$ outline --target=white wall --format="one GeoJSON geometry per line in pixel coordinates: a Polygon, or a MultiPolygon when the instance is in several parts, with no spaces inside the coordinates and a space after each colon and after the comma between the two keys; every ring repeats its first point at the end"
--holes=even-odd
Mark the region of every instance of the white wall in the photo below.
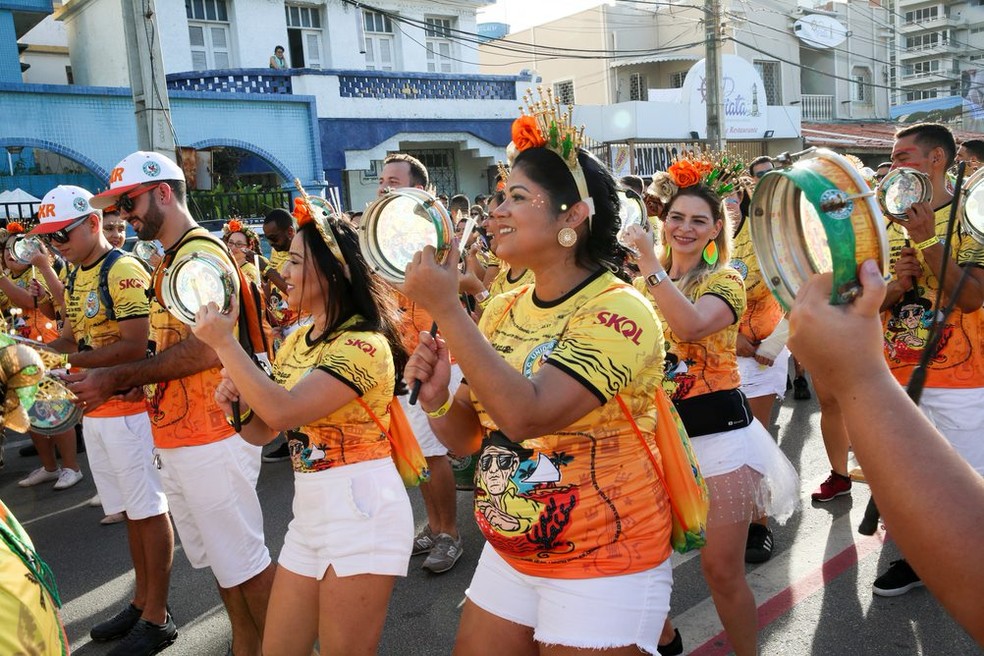
{"type": "Polygon", "coordinates": [[[21,54],[21,62],[31,65],[29,69],[23,73],[23,82],[30,84],[46,84],[67,85],[68,81],[66,67],[70,65],[70,61],[67,50],[59,53],[49,52],[40,52],[30,49],[21,54]]]}
{"type": "Polygon", "coordinates": [[[120,0],[74,0],[57,18],[63,22],[66,31],[74,79],[76,84],[90,86],[129,86],[129,76],[123,34],[123,24],[120,0]]]}

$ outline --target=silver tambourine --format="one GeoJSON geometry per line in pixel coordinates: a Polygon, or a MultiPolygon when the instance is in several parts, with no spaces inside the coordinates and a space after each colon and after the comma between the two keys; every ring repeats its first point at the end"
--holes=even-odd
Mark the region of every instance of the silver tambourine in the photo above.
{"type": "Polygon", "coordinates": [[[392,283],[400,283],[404,280],[406,268],[416,253],[429,245],[435,247],[438,261],[443,261],[450,250],[454,235],[454,228],[447,210],[434,196],[423,190],[415,188],[402,188],[391,191],[386,195],[370,204],[364,212],[359,229],[359,239],[363,256],[370,267],[386,280],[392,283]]]}
{"type": "Polygon", "coordinates": [[[132,254],[142,261],[149,263],[151,257],[156,254],[160,253],[158,246],[156,241],[137,240],[133,245],[132,254]]]}
{"type": "Polygon", "coordinates": [[[961,225],[964,231],[980,243],[984,244],[984,168],[978,170],[963,182],[961,194],[963,198],[961,209],[961,225]]]}
{"type": "Polygon", "coordinates": [[[199,251],[176,258],[158,278],[155,290],[167,311],[185,324],[194,325],[196,313],[201,306],[214,302],[223,313],[228,312],[234,294],[238,293],[239,283],[238,274],[227,261],[212,253],[199,251]]]}
{"type": "Polygon", "coordinates": [[[878,202],[884,214],[898,221],[907,222],[906,212],[912,204],[932,201],[932,185],[928,176],[923,172],[907,167],[902,167],[891,170],[882,180],[876,190],[878,202]]]}
{"type": "Polygon", "coordinates": [[[647,209],[643,200],[634,190],[618,190],[620,227],[617,237],[617,242],[635,256],[639,255],[637,249],[625,240],[624,234],[628,227],[635,225],[642,226],[651,236],[653,232],[649,222],[647,209]]]}
{"type": "Polygon", "coordinates": [[[7,249],[13,259],[20,264],[27,266],[30,265],[33,258],[42,248],[42,241],[37,237],[20,235],[10,239],[7,243],[7,249]]]}
{"type": "Polygon", "coordinates": [[[850,302],[858,293],[857,268],[866,259],[875,259],[884,275],[888,270],[888,244],[882,217],[871,190],[854,165],[844,157],[825,149],[815,149],[794,164],[768,172],[760,181],[752,199],[749,218],[752,242],[765,281],[781,304],[788,310],[802,284],[813,274],[833,271],[834,287],[831,299],[833,304],[850,302]]]}
{"type": "Polygon", "coordinates": [[[33,404],[27,412],[32,430],[44,435],[57,435],[72,429],[82,419],[83,409],[75,403],[76,397],[57,379],[49,375],[45,375],[38,384],[38,390],[33,404]]]}

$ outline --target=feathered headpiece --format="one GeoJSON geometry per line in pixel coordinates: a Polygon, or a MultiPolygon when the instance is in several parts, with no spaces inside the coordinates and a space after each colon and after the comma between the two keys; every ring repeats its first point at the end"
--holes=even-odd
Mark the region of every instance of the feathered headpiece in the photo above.
{"type": "Polygon", "coordinates": [[[524,97],[525,107],[520,106],[521,116],[514,121],[512,127],[512,143],[519,152],[536,147],[545,147],[559,156],[567,166],[575,182],[580,200],[586,203],[589,209],[589,217],[594,215],[595,211],[593,200],[589,194],[585,177],[578,160],[578,150],[584,140],[583,127],[577,129],[573,124],[573,106],[568,106],[567,110],[563,111],[559,100],[554,99],[552,90],[543,91],[542,87],[537,87],[538,99],[534,98],[533,92],[528,89],[524,97]]]}
{"type": "Polygon", "coordinates": [[[294,198],[294,206],[293,215],[299,227],[312,222],[338,263],[342,266],[345,277],[351,281],[351,276],[348,264],[340,248],[332,226],[333,222],[341,220],[339,211],[323,197],[307,195],[299,179],[295,178],[295,185],[301,196],[294,198]]]}
{"type": "Polygon", "coordinates": [[[496,191],[500,191],[504,190],[506,181],[510,173],[510,167],[501,161],[497,161],[497,180],[495,188],[496,191]]]}
{"type": "Polygon", "coordinates": [[[260,242],[258,235],[254,230],[244,224],[237,218],[232,218],[222,226],[223,237],[227,239],[234,233],[242,233],[247,238],[250,249],[254,251],[258,249],[260,242]]]}
{"type": "Polygon", "coordinates": [[[666,203],[670,201],[680,188],[687,187],[702,183],[709,187],[718,195],[723,197],[742,186],[740,176],[746,165],[740,158],[728,153],[714,153],[704,150],[694,150],[679,156],[666,172],[656,172],[647,191],[666,203]]]}

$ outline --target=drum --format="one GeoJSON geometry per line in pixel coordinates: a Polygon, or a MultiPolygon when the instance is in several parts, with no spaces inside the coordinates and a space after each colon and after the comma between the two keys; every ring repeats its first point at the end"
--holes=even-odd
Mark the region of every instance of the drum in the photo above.
{"type": "Polygon", "coordinates": [[[878,202],[884,214],[898,221],[907,222],[906,210],[915,203],[932,201],[932,187],[929,177],[924,173],[915,169],[904,167],[900,167],[892,170],[883,178],[877,188],[877,196],[878,202]]]}
{"type": "Polygon", "coordinates": [[[32,430],[45,435],[56,435],[70,430],[81,421],[83,414],[82,408],[75,404],[75,395],[57,379],[49,375],[45,375],[38,384],[38,388],[34,403],[28,411],[28,416],[32,430]]]}
{"type": "Polygon", "coordinates": [[[201,306],[214,302],[224,314],[229,311],[233,296],[239,292],[239,281],[238,272],[233,269],[231,264],[213,253],[199,251],[179,257],[169,265],[158,278],[155,285],[157,296],[168,312],[185,324],[194,325],[196,313],[201,306]]]}
{"type": "Polygon", "coordinates": [[[153,241],[138,240],[134,243],[132,251],[133,255],[145,262],[149,263],[152,255],[160,253],[157,242],[153,241]]]}
{"type": "Polygon", "coordinates": [[[637,258],[639,254],[636,249],[625,241],[623,236],[626,229],[633,225],[639,225],[652,235],[653,231],[649,222],[647,208],[643,200],[634,190],[618,190],[620,227],[617,237],[618,243],[628,250],[633,255],[637,258]]]}
{"type": "Polygon", "coordinates": [[[31,264],[31,261],[41,248],[42,244],[40,239],[35,236],[31,236],[21,235],[9,240],[7,244],[7,249],[13,259],[20,264],[27,266],[31,264]]]}
{"type": "Polygon", "coordinates": [[[963,196],[961,210],[961,225],[964,231],[971,236],[978,242],[984,244],[984,167],[963,181],[961,196],[963,196]]]}
{"type": "Polygon", "coordinates": [[[844,157],[825,149],[815,149],[791,166],[769,172],[761,180],[751,201],[750,220],[751,238],[765,281],[784,308],[789,310],[800,287],[813,274],[833,271],[834,285],[831,304],[849,303],[860,291],[856,269],[864,260],[875,259],[885,275],[888,271],[888,245],[882,216],[870,189],[854,166],[844,157]]]}
{"type": "Polygon", "coordinates": [[[434,196],[420,189],[412,188],[402,188],[394,190],[369,205],[363,215],[359,229],[359,237],[362,253],[370,268],[390,283],[400,283],[404,280],[406,268],[416,253],[429,245],[435,247],[438,261],[443,262],[450,250],[454,235],[454,228],[447,210],[434,196]]]}

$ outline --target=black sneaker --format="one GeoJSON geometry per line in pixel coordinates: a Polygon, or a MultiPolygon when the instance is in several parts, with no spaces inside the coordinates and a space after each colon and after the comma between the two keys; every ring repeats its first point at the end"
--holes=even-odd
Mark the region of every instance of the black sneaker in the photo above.
{"type": "Polygon", "coordinates": [[[774,544],[772,531],[766,526],[752,522],[749,526],[745,555],[745,563],[758,564],[768,561],[771,557],[774,544]]]}
{"type": "Polygon", "coordinates": [[[151,656],[162,651],[172,644],[178,638],[178,631],[169,613],[163,625],[157,625],[145,620],[139,620],[129,633],[107,656],[151,656]]]}
{"type": "Polygon", "coordinates": [[[278,462],[290,459],[290,454],[287,442],[285,441],[278,447],[268,452],[262,456],[262,461],[267,463],[274,462],[278,462]]]}
{"type": "Polygon", "coordinates": [[[793,384],[794,391],[793,396],[795,400],[807,400],[811,399],[811,394],[808,382],[806,378],[802,376],[799,376],[794,379],[793,384]]]}
{"type": "Polygon", "coordinates": [[[905,559],[892,561],[888,570],[874,581],[873,592],[879,596],[890,597],[902,595],[914,588],[924,585],[919,576],[914,571],[905,559]]]}
{"type": "Polygon", "coordinates": [[[140,619],[143,610],[136,608],[132,603],[108,620],[94,626],[90,632],[90,637],[95,641],[109,641],[121,638],[128,634],[140,619]]]}
{"type": "Polygon", "coordinates": [[[660,656],[678,656],[683,654],[683,645],[681,636],[678,629],[674,628],[674,637],[672,641],[666,644],[657,645],[657,651],[660,656]]]}

